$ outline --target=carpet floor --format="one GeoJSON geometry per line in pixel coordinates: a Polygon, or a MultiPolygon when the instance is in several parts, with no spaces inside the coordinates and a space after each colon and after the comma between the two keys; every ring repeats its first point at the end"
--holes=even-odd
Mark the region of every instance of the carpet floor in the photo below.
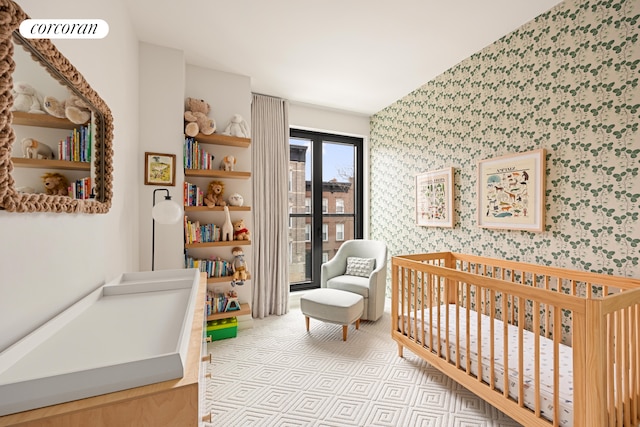
{"type": "Polygon", "coordinates": [[[212,377],[206,381],[206,409],[212,413],[212,422],[205,425],[219,427],[272,426],[282,427],[297,426],[332,427],[359,426],[406,426],[511,427],[520,425],[405,349],[403,358],[397,357],[397,346],[390,336],[389,304],[383,316],[378,322],[361,322],[360,330],[349,326],[347,342],[342,342],[342,326],[311,320],[310,332],[306,332],[304,317],[296,305],[285,315],[253,320],[253,328],[240,330],[237,337],[213,342],[208,345],[214,361],[207,368],[212,377]]]}

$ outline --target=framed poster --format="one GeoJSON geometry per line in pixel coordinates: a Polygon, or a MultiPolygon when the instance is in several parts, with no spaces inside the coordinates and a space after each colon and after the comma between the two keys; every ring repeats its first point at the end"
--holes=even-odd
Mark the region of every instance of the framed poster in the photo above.
{"type": "Polygon", "coordinates": [[[172,154],[166,154],[145,152],[145,185],[154,185],[175,186],[175,167],[176,155],[172,154]]]}
{"type": "Polygon", "coordinates": [[[416,176],[416,222],[418,226],[454,227],[453,190],[453,185],[454,169],[451,167],[444,169],[423,173],[416,176]]]}
{"type": "Polygon", "coordinates": [[[477,218],[478,226],[484,228],[523,230],[535,232],[540,232],[544,230],[544,219],[545,173],[546,169],[545,164],[546,153],[544,149],[539,149],[534,151],[478,161],[477,218]]]}

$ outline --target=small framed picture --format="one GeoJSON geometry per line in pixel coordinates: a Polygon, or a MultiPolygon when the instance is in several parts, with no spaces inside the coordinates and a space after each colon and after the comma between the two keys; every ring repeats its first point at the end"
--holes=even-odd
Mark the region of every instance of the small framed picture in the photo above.
{"type": "Polygon", "coordinates": [[[175,186],[175,169],[176,155],[172,154],[153,153],[145,152],[145,185],[152,185],[175,186]]]}
{"type": "Polygon", "coordinates": [[[454,227],[454,210],[453,206],[454,200],[453,192],[454,188],[453,184],[454,172],[453,166],[444,169],[423,173],[416,176],[416,223],[420,226],[446,227],[450,228],[454,227]]]}
{"type": "Polygon", "coordinates": [[[479,227],[484,228],[523,230],[534,232],[543,232],[545,223],[545,165],[546,153],[543,148],[537,150],[478,161],[477,218],[479,227]]]}

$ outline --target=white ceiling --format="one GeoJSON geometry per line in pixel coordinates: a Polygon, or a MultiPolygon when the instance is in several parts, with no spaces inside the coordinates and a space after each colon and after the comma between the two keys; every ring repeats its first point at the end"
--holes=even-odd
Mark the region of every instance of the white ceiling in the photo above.
{"type": "Polygon", "coordinates": [[[557,0],[273,0],[266,1],[254,0],[136,0],[127,2],[135,29],[141,41],[183,50],[187,63],[251,77],[251,91],[284,98],[296,102],[369,115],[379,111],[486,46],[561,2],[557,0]]]}

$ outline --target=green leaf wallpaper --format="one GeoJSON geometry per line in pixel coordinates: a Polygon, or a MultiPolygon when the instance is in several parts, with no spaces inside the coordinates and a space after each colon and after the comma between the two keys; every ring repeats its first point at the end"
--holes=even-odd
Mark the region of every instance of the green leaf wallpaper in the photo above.
{"type": "Polygon", "coordinates": [[[391,255],[448,250],[632,277],[640,277],[640,129],[640,43],[640,0],[613,0],[591,1],[568,0],[492,44],[373,116],[371,120],[370,178],[371,182],[371,238],[386,241],[391,255]],[[476,211],[477,160],[546,148],[545,232],[540,233],[477,228],[476,211]],[[415,175],[451,166],[455,168],[455,204],[456,220],[454,229],[415,226],[415,175]]]}

